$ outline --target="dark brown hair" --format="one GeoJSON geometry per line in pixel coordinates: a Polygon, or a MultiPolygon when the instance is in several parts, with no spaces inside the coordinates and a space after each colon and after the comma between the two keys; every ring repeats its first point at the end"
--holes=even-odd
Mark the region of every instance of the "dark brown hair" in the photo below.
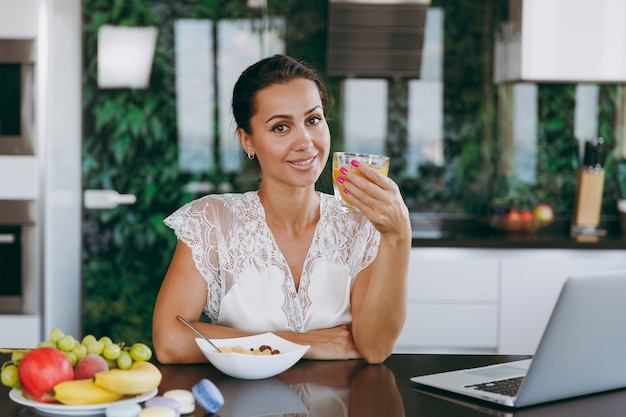
{"type": "Polygon", "coordinates": [[[329,102],[329,97],[324,83],[319,73],[314,69],[305,63],[283,54],[278,54],[261,60],[250,66],[241,74],[233,89],[232,106],[233,115],[238,128],[243,129],[246,133],[251,133],[250,120],[256,112],[255,100],[257,92],[272,85],[284,83],[297,79],[306,79],[315,83],[319,92],[324,112],[326,112],[329,102]]]}

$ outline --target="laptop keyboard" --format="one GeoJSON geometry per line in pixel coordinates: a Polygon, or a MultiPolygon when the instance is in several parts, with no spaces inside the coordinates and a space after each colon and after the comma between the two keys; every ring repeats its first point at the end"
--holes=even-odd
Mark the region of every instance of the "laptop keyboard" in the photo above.
{"type": "Polygon", "coordinates": [[[466,386],[466,388],[472,388],[483,391],[500,394],[506,396],[515,397],[524,378],[525,377],[518,377],[514,378],[508,379],[466,386]]]}

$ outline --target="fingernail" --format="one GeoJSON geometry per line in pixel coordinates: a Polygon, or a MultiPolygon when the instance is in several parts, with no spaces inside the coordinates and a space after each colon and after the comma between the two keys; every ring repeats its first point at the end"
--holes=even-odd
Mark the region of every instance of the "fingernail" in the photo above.
{"type": "Polygon", "coordinates": [[[344,175],[346,175],[348,171],[345,167],[341,167],[340,170],[340,172],[344,175]]]}
{"type": "Polygon", "coordinates": [[[359,167],[360,164],[359,161],[355,160],[353,160],[351,161],[351,165],[353,165],[355,167],[359,167]]]}
{"type": "Polygon", "coordinates": [[[342,190],[345,195],[349,195],[349,193],[347,189],[343,188],[342,190]]]}
{"type": "Polygon", "coordinates": [[[346,180],[342,177],[337,177],[337,182],[341,184],[343,184],[345,181],[346,180]]]}

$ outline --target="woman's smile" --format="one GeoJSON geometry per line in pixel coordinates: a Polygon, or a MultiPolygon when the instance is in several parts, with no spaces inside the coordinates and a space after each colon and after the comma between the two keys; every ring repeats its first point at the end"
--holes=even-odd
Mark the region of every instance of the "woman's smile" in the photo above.
{"type": "Polygon", "coordinates": [[[314,166],[318,156],[318,154],[315,155],[307,159],[292,160],[287,162],[290,164],[290,165],[300,170],[306,169],[307,170],[314,166]]]}

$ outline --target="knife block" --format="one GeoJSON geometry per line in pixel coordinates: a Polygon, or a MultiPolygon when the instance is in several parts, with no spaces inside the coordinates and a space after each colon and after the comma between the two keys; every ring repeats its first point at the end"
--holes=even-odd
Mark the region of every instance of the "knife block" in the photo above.
{"type": "Polygon", "coordinates": [[[575,204],[573,218],[573,225],[578,228],[582,228],[595,231],[599,224],[601,210],[604,180],[604,169],[591,169],[584,167],[579,169],[577,179],[577,186],[575,204]]]}

